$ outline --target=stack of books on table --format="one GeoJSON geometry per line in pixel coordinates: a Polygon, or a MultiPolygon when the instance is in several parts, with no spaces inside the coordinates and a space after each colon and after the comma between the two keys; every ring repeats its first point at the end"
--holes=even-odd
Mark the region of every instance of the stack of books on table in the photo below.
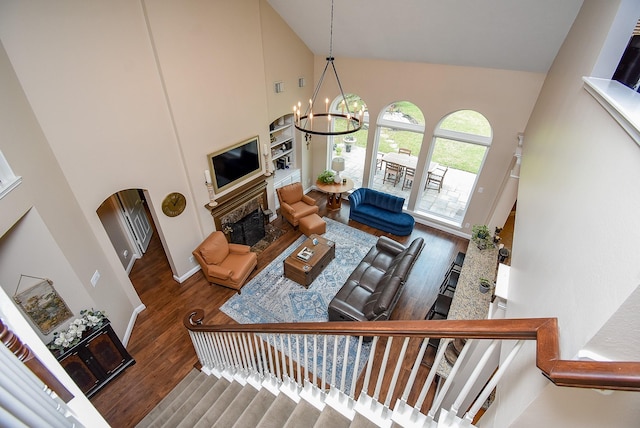
{"type": "Polygon", "coordinates": [[[310,249],[306,247],[304,247],[297,255],[298,258],[302,260],[307,261],[310,259],[313,254],[313,250],[310,249]]]}

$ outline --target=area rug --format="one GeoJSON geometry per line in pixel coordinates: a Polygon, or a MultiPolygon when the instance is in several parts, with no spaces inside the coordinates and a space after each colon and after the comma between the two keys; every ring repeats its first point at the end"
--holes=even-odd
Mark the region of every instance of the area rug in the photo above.
{"type": "MultiPolygon", "coordinates": [[[[269,323],[316,322],[328,322],[327,308],[329,303],[358,264],[376,242],[377,237],[353,228],[325,217],[327,228],[324,237],[336,242],[335,258],[311,284],[308,289],[283,276],[284,271],[283,262],[307,237],[302,236],[292,244],[242,288],[241,294],[236,294],[221,307],[222,311],[241,324],[269,323]]],[[[356,356],[355,346],[351,346],[347,363],[348,379],[350,383],[356,356]]],[[[369,355],[369,345],[365,344],[362,350],[358,366],[361,370],[369,355]]],[[[337,373],[340,374],[344,363],[341,352],[337,362],[337,373]]],[[[327,365],[331,368],[333,356],[331,350],[327,356],[327,365]]],[[[297,354],[295,348],[293,352],[294,359],[297,354]]]]}

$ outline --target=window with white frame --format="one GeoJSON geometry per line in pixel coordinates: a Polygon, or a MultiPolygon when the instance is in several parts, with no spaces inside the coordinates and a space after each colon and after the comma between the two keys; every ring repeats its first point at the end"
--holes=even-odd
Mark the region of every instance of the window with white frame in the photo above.
{"type": "Polygon", "coordinates": [[[488,150],[492,140],[492,131],[489,121],[481,114],[472,110],[461,110],[450,114],[442,119],[435,130],[431,151],[422,175],[426,178],[424,185],[420,190],[416,211],[442,219],[456,225],[461,225],[462,223],[488,150]]]}
{"type": "Polygon", "coordinates": [[[14,174],[6,159],[0,150],[0,199],[2,198],[21,183],[22,178],[14,174]]]}

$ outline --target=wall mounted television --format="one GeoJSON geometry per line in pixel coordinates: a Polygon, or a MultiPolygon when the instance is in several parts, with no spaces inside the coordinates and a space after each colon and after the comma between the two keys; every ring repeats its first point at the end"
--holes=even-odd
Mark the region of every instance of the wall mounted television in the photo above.
{"type": "Polygon", "coordinates": [[[209,167],[212,174],[212,182],[215,192],[219,193],[246,179],[262,174],[262,164],[259,151],[259,138],[256,136],[249,139],[217,152],[208,154],[209,167]]]}

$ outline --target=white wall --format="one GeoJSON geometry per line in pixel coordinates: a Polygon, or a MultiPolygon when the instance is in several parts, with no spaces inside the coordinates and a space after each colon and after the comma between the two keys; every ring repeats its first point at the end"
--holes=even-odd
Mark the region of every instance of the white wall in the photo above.
{"type": "MultiPolygon", "coordinates": [[[[559,321],[561,357],[567,359],[574,358],[640,283],[640,246],[640,230],[637,226],[637,214],[640,209],[640,192],[637,185],[640,180],[640,148],[583,88],[582,76],[589,75],[597,59],[619,5],[617,1],[586,0],[548,75],[526,130],[515,226],[507,317],[557,317],[559,321]]],[[[498,391],[495,407],[481,426],[581,426],[572,417],[571,402],[581,402],[591,409],[591,426],[623,426],[628,414],[609,420],[607,415],[614,415],[612,400],[587,392],[572,389],[552,387],[535,366],[533,346],[526,346],[498,391]],[[548,413],[556,415],[552,425],[543,416],[548,413]],[[558,405],[567,406],[567,412],[557,409],[558,405]],[[519,416],[531,404],[531,408],[519,416]]],[[[607,350],[611,359],[625,359],[611,345],[607,350]]],[[[627,15],[627,19],[635,22],[640,15],[637,1],[634,14],[627,15]]],[[[637,322],[638,313],[626,313],[627,321],[631,316],[637,322]]],[[[633,401],[638,402],[638,394],[632,394],[633,401]]],[[[640,355],[636,341],[635,356],[640,355]]]]}
{"type": "Polygon", "coordinates": [[[68,183],[30,107],[4,50],[0,48],[0,148],[15,173],[23,177],[23,182],[0,200],[0,230],[3,288],[13,295],[20,273],[51,278],[64,299],[73,306],[72,310],[76,311],[93,307],[107,311],[117,334],[123,339],[133,312],[141,303],[118,261],[109,242],[110,253],[105,253],[95,236],[68,183]],[[97,269],[102,277],[95,288],[90,283],[90,278],[97,269]],[[23,223],[16,225],[23,218],[28,219],[23,223]],[[29,247],[34,247],[32,257],[29,247]],[[17,243],[10,244],[17,237],[17,243]],[[41,220],[31,220],[35,216],[41,220]]]}

